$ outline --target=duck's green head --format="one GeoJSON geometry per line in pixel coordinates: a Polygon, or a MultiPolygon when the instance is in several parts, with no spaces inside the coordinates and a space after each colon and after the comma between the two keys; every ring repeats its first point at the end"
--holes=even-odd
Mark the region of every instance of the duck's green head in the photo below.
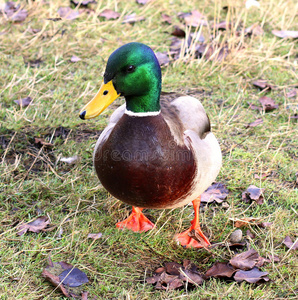
{"type": "Polygon", "coordinates": [[[116,99],[121,95],[125,97],[127,110],[133,112],[156,112],[160,110],[160,105],[159,100],[161,88],[161,72],[159,63],[154,53],[150,47],[140,43],[129,43],[119,48],[111,54],[108,60],[104,76],[104,81],[97,95],[81,110],[80,117],[83,119],[93,118],[97,116],[116,99]]]}

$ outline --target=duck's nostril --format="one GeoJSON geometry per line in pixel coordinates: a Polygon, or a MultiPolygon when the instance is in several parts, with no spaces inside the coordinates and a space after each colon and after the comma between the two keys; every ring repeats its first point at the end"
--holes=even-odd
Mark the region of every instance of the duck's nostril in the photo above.
{"type": "Polygon", "coordinates": [[[83,120],[85,119],[86,111],[82,111],[84,112],[80,113],[79,117],[83,120]]]}
{"type": "Polygon", "coordinates": [[[108,94],[108,90],[105,90],[103,93],[103,95],[107,95],[108,94]]]}

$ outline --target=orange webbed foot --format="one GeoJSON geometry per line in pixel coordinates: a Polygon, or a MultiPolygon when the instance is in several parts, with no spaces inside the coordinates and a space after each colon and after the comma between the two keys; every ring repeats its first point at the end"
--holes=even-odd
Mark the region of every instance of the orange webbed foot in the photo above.
{"type": "Polygon", "coordinates": [[[132,212],[128,218],[121,222],[118,222],[116,225],[117,228],[122,229],[126,228],[135,232],[145,232],[154,228],[155,226],[142,212],[143,209],[141,208],[136,207],[132,207],[132,212]]]}
{"type": "Polygon", "coordinates": [[[211,245],[211,244],[205,235],[202,237],[200,233],[201,231],[196,230],[196,234],[200,236],[201,238],[201,242],[199,242],[191,237],[190,238],[189,233],[195,228],[190,227],[189,229],[181,233],[176,235],[175,238],[181,245],[187,248],[192,248],[190,247],[197,248],[205,248],[211,245]]]}
{"type": "Polygon", "coordinates": [[[201,199],[201,197],[199,197],[193,201],[194,212],[195,214],[194,218],[191,222],[191,227],[187,230],[181,233],[176,235],[175,238],[181,245],[186,247],[187,248],[205,248],[211,245],[211,244],[208,239],[201,230],[199,222],[199,211],[201,199]],[[193,229],[195,232],[196,237],[201,241],[199,242],[196,240],[189,236],[189,234],[193,229]]]}

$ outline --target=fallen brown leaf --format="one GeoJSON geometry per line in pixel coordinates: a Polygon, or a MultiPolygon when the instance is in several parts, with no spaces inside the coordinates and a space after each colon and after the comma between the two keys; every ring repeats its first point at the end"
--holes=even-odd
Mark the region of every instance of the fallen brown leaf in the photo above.
{"type": "Polygon", "coordinates": [[[80,286],[85,283],[88,283],[89,281],[87,275],[82,271],[77,268],[71,268],[63,271],[59,276],[60,281],[62,282],[64,286],[72,287],[76,287],[80,286]]]}
{"type": "Polygon", "coordinates": [[[177,26],[174,26],[174,29],[172,33],[170,34],[177,37],[185,37],[186,34],[185,31],[177,26]]]}
{"type": "Polygon", "coordinates": [[[163,22],[170,24],[172,24],[172,19],[169,15],[165,14],[162,13],[161,16],[163,22]]]}
{"type": "Polygon", "coordinates": [[[182,13],[178,14],[178,17],[184,19],[186,25],[188,26],[197,27],[202,25],[203,26],[208,26],[207,17],[201,13],[197,10],[193,10],[192,12],[188,13],[182,13]]]}
{"type": "Polygon", "coordinates": [[[20,237],[28,231],[36,233],[38,233],[46,228],[50,222],[49,218],[46,216],[41,216],[36,219],[28,223],[22,223],[18,226],[17,230],[19,231],[17,233],[20,237]]]}
{"type": "Polygon", "coordinates": [[[161,267],[155,270],[154,275],[151,277],[146,278],[146,282],[152,284],[156,284],[154,288],[159,289],[167,290],[176,289],[182,286],[184,286],[184,282],[187,282],[189,284],[198,285],[203,283],[203,279],[197,270],[196,266],[188,260],[184,260],[182,265],[175,262],[171,262],[165,263],[165,267],[161,267]]]}
{"type": "Polygon", "coordinates": [[[258,260],[259,256],[259,255],[256,250],[252,249],[249,250],[242,253],[238,254],[232,258],[231,259],[229,262],[234,268],[244,270],[249,270],[253,268],[256,264],[258,260]]]}
{"type": "Polygon", "coordinates": [[[113,19],[117,19],[119,18],[121,14],[110,9],[106,9],[102,11],[99,15],[101,17],[103,17],[107,19],[108,20],[113,19]]]}
{"type": "Polygon", "coordinates": [[[61,7],[58,9],[58,13],[60,17],[64,19],[71,20],[78,18],[80,15],[80,11],[72,9],[69,7],[61,7]]]}
{"type": "Polygon", "coordinates": [[[249,225],[255,225],[259,224],[255,221],[258,221],[258,219],[253,217],[243,217],[245,218],[237,219],[234,221],[234,226],[238,228],[245,227],[249,225]]]}
{"type": "Polygon", "coordinates": [[[271,111],[278,108],[278,107],[277,103],[276,105],[273,99],[269,97],[265,96],[264,96],[260,98],[259,97],[259,101],[262,105],[264,111],[267,112],[271,111]]]}
{"type": "Polygon", "coordinates": [[[246,128],[255,127],[263,123],[263,119],[262,118],[258,118],[260,119],[257,119],[254,121],[246,125],[246,128]]]}
{"type": "Polygon", "coordinates": [[[136,0],[137,3],[143,5],[144,5],[151,1],[152,0],[136,0]]]}
{"type": "Polygon", "coordinates": [[[41,63],[43,62],[41,58],[39,58],[35,59],[29,60],[25,62],[25,65],[33,68],[38,67],[40,67],[41,63]]]}
{"type": "Polygon", "coordinates": [[[81,60],[82,59],[78,57],[74,55],[73,55],[70,60],[72,63],[75,63],[81,60]]]}
{"type": "Polygon", "coordinates": [[[83,292],[83,287],[79,287],[84,284],[89,282],[88,278],[85,273],[78,269],[79,268],[75,268],[70,264],[62,261],[60,262],[53,262],[49,258],[49,264],[42,272],[42,277],[43,277],[50,282],[63,293],[66,297],[73,298],[78,298],[83,292]]]}
{"type": "Polygon", "coordinates": [[[257,267],[252,268],[254,269],[248,271],[240,270],[235,273],[234,277],[235,281],[240,282],[245,281],[251,283],[256,283],[264,281],[269,281],[269,279],[267,275],[269,274],[268,272],[264,272],[260,271],[257,267]]]}
{"type": "Polygon", "coordinates": [[[19,100],[14,100],[15,104],[16,103],[21,107],[26,107],[30,105],[32,101],[32,98],[31,97],[27,97],[19,100]]]}
{"type": "Polygon", "coordinates": [[[71,0],[71,4],[72,3],[77,6],[80,5],[78,6],[82,6],[86,7],[90,4],[94,4],[98,3],[94,0],[71,0]]]}
{"type": "Polygon", "coordinates": [[[263,188],[259,188],[253,185],[250,185],[242,194],[242,199],[245,203],[249,203],[253,200],[256,201],[257,204],[263,204],[263,197],[262,195],[265,189],[263,188]]]}
{"type": "Polygon", "coordinates": [[[102,233],[89,233],[87,237],[88,238],[90,238],[96,240],[102,237],[102,233]]]}
{"type": "Polygon", "coordinates": [[[268,90],[273,88],[274,87],[265,80],[261,79],[254,81],[252,84],[257,87],[261,89],[262,90],[266,90],[264,89],[268,90]]]}
{"type": "Polygon", "coordinates": [[[206,273],[205,276],[209,277],[220,278],[231,278],[233,275],[237,270],[238,269],[235,269],[227,263],[220,262],[216,262],[206,273]]]}
{"type": "Polygon", "coordinates": [[[227,198],[229,192],[223,183],[213,183],[206,191],[201,194],[201,202],[208,203],[214,202],[221,203],[227,198]]]}
{"type": "Polygon", "coordinates": [[[283,242],[284,245],[287,245],[285,246],[292,250],[297,250],[298,248],[298,239],[294,242],[296,243],[293,243],[291,238],[288,236],[286,236],[283,242]]]}
{"type": "Polygon", "coordinates": [[[246,234],[249,238],[254,239],[255,238],[255,234],[254,234],[248,229],[247,228],[246,234]]]}
{"type": "Polygon", "coordinates": [[[255,173],[254,176],[255,179],[259,179],[263,180],[267,178],[269,175],[268,173],[263,173],[259,175],[255,173]]]}
{"type": "Polygon", "coordinates": [[[262,35],[264,34],[264,30],[256,23],[250,26],[251,27],[246,28],[244,32],[249,36],[253,35],[257,36],[262,35]]]}
{"type": "Polygon", "coordinates": [[[261,222],[261,223],[257,225],[263,228],[269,227],[272,226],[273,222],[261,222]]]}
{"type": "Polygon", "coordinates": [[[47,147],[51,147],[55,146],[51,143],[46,142],[43,138],[35,138],[34,143],[38,145],[40,148],[43,144],[43,146],[47,147]]]}
{"type": "Polygon", "coordinates": [[[136,13],[135,13],[128,15],[124,16],[123,22],[121,23],[126,23],[133,24],[137,22],[139,22],[144,20],[146,19],[142,16],[137,16],[136,13]]]}
{"type": "Polygon", "coordinates": [[[290,38],[297,39],[298,37],[298,31],[283,30],[281,31],[276,30],[272,30],[272,34],[273,34],[278,37],[283,38],[290,38]]]}
{"type": "Polygon", "coordinates": [[[291,89],[286,95],[287,98],[292,98],[297,96],[297,92],[298,90],[294,88],[295,89],[291,89]]]}
{"type": "Polygon", "coordinates": [[[10,1],[9,1],[4,4],[4,8],[0,11],[1,12],[7,16],[9,20],[10,20],[13,22],[22,22],[27,18],[28,14],[27,10],[21,9],[20,10],[20,5],[16,5],[14,2],[10,1]]]}
{"type": "Polygon", "coordinates": [[[161,66],[163,66],[169,64],[170,60],[168,56],[168,53],[166,52],[155,52],[155,54],[157,58],[160,65],[161,66]]]}
{"type": "Polygon", "coordinates": [[[231,29],[232,23],[229,22],[228,24],[226,21],[223,21],[219,23],[213,25],[212,28],[214,28],[220,30],[226,30],[228,29],[226,28],[231,29]]]}
{"type": "Polygon", "coordinates": [[[209,45],[202,43],[197,46],[196,51],[197,57],[200,58],[204,57],[205,58],[208,60],[215,61],[221,61],[225,59],[230,53],[230,50],[229,50],[227,45],[218,45],[220,44],[213,45],[209,45]]]}

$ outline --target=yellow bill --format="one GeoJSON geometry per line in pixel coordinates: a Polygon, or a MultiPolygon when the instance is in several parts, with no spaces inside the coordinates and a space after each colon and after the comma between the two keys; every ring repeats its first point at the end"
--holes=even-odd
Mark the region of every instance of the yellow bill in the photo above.
{"type": "Polygon", "coordinates": [[[94,118],[101,114],[110,104],[120,96],[115,89],[111,80],[105,84],[103,82],[102,85],[100,89],[93,99],[88,103],[84,106],[79,115],[81,119],[89,119],[94,118]]]}

